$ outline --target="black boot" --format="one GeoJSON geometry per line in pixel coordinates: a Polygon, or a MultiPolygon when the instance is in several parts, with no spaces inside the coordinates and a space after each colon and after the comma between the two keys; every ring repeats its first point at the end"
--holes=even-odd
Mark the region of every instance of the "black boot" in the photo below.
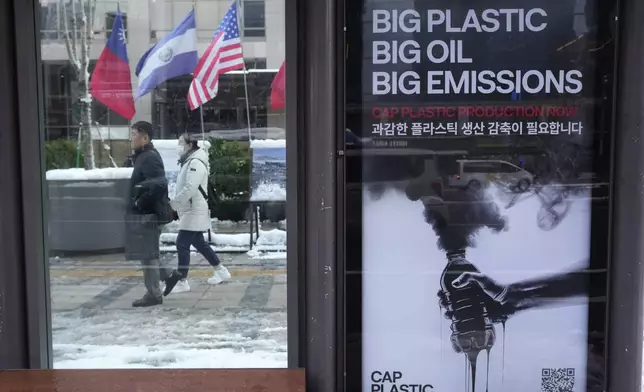
{"type": "Polygon", "coordinates": [[[163,295],[166,296],[170,294],[178,282],[180,280],[183,278],[182,274],[175,270],[165,281],[165,289],[163,295]]]}
{"type": "Polygon", "coordinates": [[[162,304],[163,302],[163,298],[161,297],[156,298],[150,294],[146,294],[140,299],[133,301],[132,306],[135,307],[148,307],[162,304]]]}

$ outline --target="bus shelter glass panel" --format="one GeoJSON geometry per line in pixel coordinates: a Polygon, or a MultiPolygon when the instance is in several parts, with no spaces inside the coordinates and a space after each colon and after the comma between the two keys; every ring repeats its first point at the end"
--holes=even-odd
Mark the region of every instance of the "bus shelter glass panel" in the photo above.
{"type": "Polygon", "coordinates": [[[285,43],[285,0],[60,0],[39,1],[45,118],[45,153],[49,219],[48,234],[54,368],[254,368],[287,366],[286,242],[285,43]]]}

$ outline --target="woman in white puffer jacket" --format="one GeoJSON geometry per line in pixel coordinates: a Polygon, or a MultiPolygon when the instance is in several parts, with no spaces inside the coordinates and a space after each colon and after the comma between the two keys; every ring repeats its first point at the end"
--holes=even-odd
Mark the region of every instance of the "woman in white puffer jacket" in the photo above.
{"type": "MultiPolygon", "coordinates": [[[[179,138],[180,165],[181,167],[177,178],[175,194],[170,203],[173,210],[177,212],[179,220],[179,231],[176,242],[178,257],[178,270],[181,279],[171,291],[177,293],[191,290],[187,281],[190,262],[190,249],[192,245],[215,269],[212,277],[208,279],[208,284],[218,284],[230,278],[230,273],[221,263],[215,252],[204,239],[204,233],[211,229],[211,223],[207,200],[203,195],[207,196],[209,169],[208,154],[198,146],[198,141],[192,138],[187,133],[179,138]]],[[[163,294],[168,295],[169,291],[163,294]]]]}

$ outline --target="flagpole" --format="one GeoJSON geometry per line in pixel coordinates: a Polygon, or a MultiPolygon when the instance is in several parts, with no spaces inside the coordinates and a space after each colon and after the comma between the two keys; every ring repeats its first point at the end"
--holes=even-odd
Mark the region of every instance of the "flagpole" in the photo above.
{"type": "Polygon", "coordinates": [[[202,143],[205,143],[205,128],[204,121],[203,108],[203,104],[199,106],[200,110],[200,117],[201,127],[202,139],[202,143]]]}
{"type": "MultiPolygon", "coordinates": [[[[205,145],[205,126],[204,121],[203,106],[205,102],[200,105],[199,104],[200,114],[200,121],[201,125],[202,141],[203,145],[205,145]]],[[[195,12],[195,1],[197,0],[193,0],[192,5],[192,11],[195,12]]],[[[193,76],[193,81],[195,80],[194,77],[194,73],[193,76]]]]}
{"type": "MultiPolygon", "coordinates": [[[[243,54],[243,41],[241,47],[242,54],[244,86],[245,94],[246,106],[247,122],[248,134],[248,138],[249,144],[252,140],[251,130],[250,115],[250,104],[247,85],[247,71],[245,63],[245,58],[243,54]]],[[[240,36],[242,35],[243,29],[240,20],[241,4],[241,0],[234,0],[237,4],[237,23],[240,30],[240,36]]]]}

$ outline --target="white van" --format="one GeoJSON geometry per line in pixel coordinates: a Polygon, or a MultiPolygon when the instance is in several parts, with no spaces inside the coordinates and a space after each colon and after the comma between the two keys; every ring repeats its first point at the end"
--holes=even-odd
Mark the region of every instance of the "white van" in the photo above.
{"type": "Polygon", "coordinates": [[[482,186],[485,186],[491,182],[499,183],[511,189],[521,192],[527,191],[534,182],[534,176],[524,169],[509,162],[501,160],[458,160],[458,172],[448,177],[448,185],[454,187],[463,187],[473,189],[478,189],[482,186]]]}

